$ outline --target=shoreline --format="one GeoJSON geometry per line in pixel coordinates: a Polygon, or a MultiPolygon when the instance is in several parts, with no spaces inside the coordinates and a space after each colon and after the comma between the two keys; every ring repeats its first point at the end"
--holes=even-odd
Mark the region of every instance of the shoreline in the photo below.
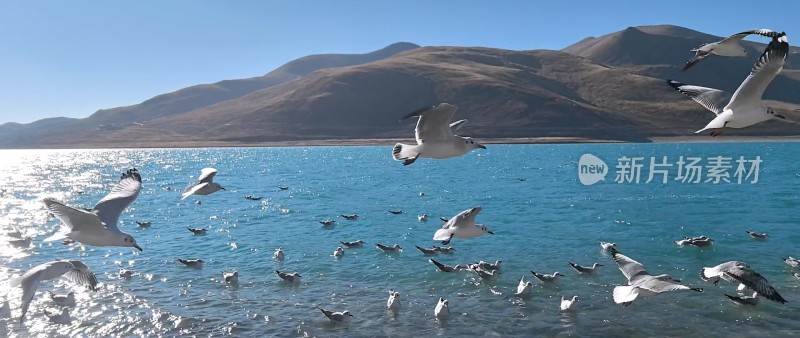
{"type": "MultiPolygon", "coordinates": [[[[64,149],[124,149],[128,148],[139,149],[199,148],[236,148],[259,147],[296,147],[319,146],[389,146],[398,143],[413,143],[414,139],[398,138],[371,138],[367,139],[332,139],[284,141],[248,142],[212,141],[204,142],[174,142],[156,143],[142,142],[135,145],[75,145],[66,147],[49,145],[35,148],[2,148],[2,150],[64,149]]],[[[572,137],[535,137],[513,138],[492,138],[482,139],[482,144],[573,144],[602,143],[700,143],[723,142],[800,142],[800,135],[788,136],[726,136],[715,138],[707,136],[693,136],[664,136],[650,137],[648,142],[638,142],[634,141],[572,137]]]]}

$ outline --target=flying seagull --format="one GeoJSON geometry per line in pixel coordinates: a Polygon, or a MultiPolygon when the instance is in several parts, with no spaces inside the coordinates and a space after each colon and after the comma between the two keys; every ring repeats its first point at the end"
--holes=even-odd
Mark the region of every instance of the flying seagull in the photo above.
{"type": "Polygon", "coordinates": [[[763,276],[751,269],[749,265],[745,263],[737,261],[729,261],[713,267],[704,267],[700,273],[702,279],[706,281],[710,281],[716,284],[722,279],[731,282],[743,284],[765,298],[774,302],[783,303],[787,302],[768,282],[763,276]]]}
{"type": "MultiPolygon", "coordinates": [[[[77,267],[70,261],[52,261],[35,266],[20,276],[11,277],[8,282],[9,287],[21,286],[23,290],[21,302],[22,313],[19,320],[22,322],[28,310],[30,304],[35,295],[37,289],[42,281],[62,277],[78,285],[86,285],[93,288],[96,283],[96,279],[92,273],[87,269],[84,271],[77,267]]],[[[83,267],[87,267],[82,262],[74,261],[79,263],[83,267]]]]}
{"type": "Polygon", "coordinates": [[[797,123],[775,112],[772,108],[765,106],[761,98],[765,90],[781,70],[789,50],[788,37],[783,35],[772,40],[753,67],[751,73],[742,83],[730,99],[728,101],[728,94],[720,90],[716,89],[686,84],[672,80],[667,81],[669,85],[702,105],[707,109],[715,113],[716,117],[703,128],[694,133],[699,133],[711,129],[710,135],[714,137],[721,135],[725,127],[736,128],[742,128],[766,121],[773,120],[796,124],[797,123]]]}
{"type": "Polygon", "coordinates": [[[478,213],[482,212],[482,207],[478,206],[461,212],[447,221],[442,227],[442,228],[436,231],[432,240],[441,241],[443,245],[448,245],[452,238],[471,238],[478,237],[487,233],[493,236],[493,232],[488,230],[486,227],[481,224],[476,224],[475,219],[478,213]]]}
{"type": "Polygon", "coordinates": [[[647,272],[642,264],[622,254],[612,247],[610,251],[619,269],[628,281],[628,286],[615,286],[613,292],[613,298],[616,304],[630,305],[638,296],[652,295],[664,292],[682,290],[690,290],[702,292],[702,288],[693,288],[680,284],[680,280],[674,278],[667,274],[655,275],[651,275],[647,272]]]}
{"type": "Polygon", "coordinates": [[[117,223],[121,214],[138,196],[141,190],[142,180],[137,170],[133,168],[123,173],[119,182],[113,187],[111,192],[102,199],[90,210],[72,208],[52,198],[47,198],[43,201],[50,212],[64,224],[57,233],[49,237],[44,241],[66,240],[77,242],[87,245],[100,246],[113,246],[132,247],[142,251],[132,236],[119,230],[117,223]]]}
{"type": "Polygon", "coordinates": [[[211,194],[220,190],[226,190],[221,185],[213,181],[213,179],[217,173],[217,169],[213,168],[205,168],[201,170],[201,174],[197,182],[192,183],[185,189],[183,194],[181,200],[183,200],[194,194],[195,195],[207,195],[211,194]]]}
{"type": "Polygon", "coordinates": [[[419,157],[437,159],[442,159],[461,156],[476,148],[487,149],[484,145],[476,142],[471,138],[454,135],[453,130],[458,128],[467,120],[462,120],[449,124],[458,107],[447,103],[441,103],[435,106],[418,109],[406,115],[403,119],[419,116],[415,131],[416,145],[411,145],[399,143],[393,147],[393,159],[400,161],[405,165],[409,165],[415,162],[419,157]]]}
{"type": "Polygon", "coordinates": [[[743,39],[750,35],[760,35],[772,38],[777,38],[786,34],[782,32],[780,33],[767,29],[757,29],[746,31],[732,35],[720,41],[704,44],[690,51],[697,53],[686,63],[683,69],[685,71],[710,55],[715,55],[733,57],[739,57],[747,55],[746,49],[740,44],[743,39]]]}

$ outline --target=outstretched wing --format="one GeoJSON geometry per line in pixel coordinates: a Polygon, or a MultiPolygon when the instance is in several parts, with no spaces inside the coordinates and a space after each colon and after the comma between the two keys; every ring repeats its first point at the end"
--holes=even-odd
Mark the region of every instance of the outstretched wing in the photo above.
{"type": "Polygon", "coordinates": [[[70,262],[75,266],[76,270],[71,270],[64,274],[62,278],[66,279],[75,284],[79,285],[88,286],[90,290],[95,291],[98,281],[95,275],[85,264],[80,261],[72,260],[68,262],[70,262]]]}
{"type": "Polygon", "coordinates": [[[777,38],[785,35],[785,33],[781,33],[768,29],[753,29],[755,30],[750,30],[734,34],[720,41],[720,43],[726,43],[733,40],[741,40],[750,35],[761,35],[767,37],[773,38],[777,38]]]}
{"type": "Polygon", "coordinates": [[[705,87],[689,85],[673,80],[668,80],[667,83],[675,89],[689,97],[693,100],[701,104],[702,106],[718,115],[722,112],[724,107],[728,104],[730,97],[728,94],[723,91],[716,89],[705,87]]]}
{"type": "Polygon", "coordinates": [[[96,232],[100,232],[105,231],[105,228],[97,214],[83,210],[77,209],[67,206],[62,203],[51,198],[45,198],[43,201],[49,211],[67,227],[73,231],[96,232]]]}
{"type": "Polygon", "coordinates": [[[199,183],[199,184],[188,186],[182,196],[181,200],[183,200],[187,198],[201,189],[210,184],[208,183],[199,183]]]}
{"type": "Polygon", "coordinates": [[[449,122],[452,118],[457,110],[456,106],[445,103],[440,104],[429,108],[417,110],[405,116],[404,119],[415,116],[420,116],[415,131],[415,135],[418,145],[430,141],[439,141],[446,140],[453,135],[449,122]]]}
{"type": "Polygon", "coordinates": [[[746,78],[733,95],[732,99],[726,108],[741,105],[750,105],[759,101],[768,85],[771,83],[784,66],[785,59],[789,51],[789,46],[787,36],[782,36],[778,38],[773,38],[761,56],[754,65],[750,75],[746,78]]]}
{"type": "Polygon", "coordinates": [[[138,196],[141,190],[142,184],[142,179],[137,169],[131,168],[121,175],[120,181],[113,187],[111,192],[102,199],[94,206],[93,210],[109,230],[118,231],[117,223],[120,215],[138,196]]]}
{"type": "Polygon", "coordinates": [[[632,284],[635,280],[644,276],[649,276],[649,273],[647,272],[642,264],[620,253],[616,249],[612,247],[611,250],[613,258],[618,265],[619,269],[628,280],[629,284],[632,284]]]}
{"type": "Polygon", "coordinates": [[[205,168],[201,169],[201,174],[198,180],[201,183],[208,183],[212,182],[217,172],[217,169],[213,168],[205,168]]]}
{"type": "Polygon", "coordinates": [[[765,298],[780,303],[786,303],[787,301],[768,283],[767,279],[758,273],[750,269],[742,268],[738,266],[734,266],[724,271],[724,272],[765,298]]]}

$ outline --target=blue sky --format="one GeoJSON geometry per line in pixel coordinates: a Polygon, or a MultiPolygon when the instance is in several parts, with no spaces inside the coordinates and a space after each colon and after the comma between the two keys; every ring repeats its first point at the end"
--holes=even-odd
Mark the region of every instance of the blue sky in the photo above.
{"type": "Polygon", "coordinates": [[[673,24],[720,36],[754,28],[770,28],[791,34],[800,31],[800,2],[788,1],[776,6],[768,1],[761,6],[751,1],[587,1],[388,1],[374,0],[352,1],[202,1],[177,0],[97,1],[73,0],[24,1],[0,0],[0,122],[27,122],[53,116],[86,117],[97,110],[139,103],[154,96],[197,84],[263,75],[289,61],[309,54],[330,53],[365,53],[402,40],[422,45],[481,46],[516,50],[561,49],[588,36],[599,36],[632,26],[662,24],[673,24]]]}

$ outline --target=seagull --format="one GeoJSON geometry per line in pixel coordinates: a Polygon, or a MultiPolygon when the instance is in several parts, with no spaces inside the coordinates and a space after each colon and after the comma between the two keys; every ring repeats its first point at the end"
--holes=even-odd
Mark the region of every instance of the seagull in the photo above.
{"type": "Polygon", "coordinates": [[[343,256],[345,252],[343,248],[341,247],[337,247],[333,253],[332,256],[337,257],[341,257],[343,256]]]}
{"type": "Polygon", "coordinates": [[[734,34],[720,41],[704,44],[690,51],[697,53],[686,63],[683,69],[685,71],[702,60],[710,55],[717,55],[731,57],[739,57],[747,55],[746,49],[739,43],[747,36],[756,34],[772,38],[777,38],[786,34],[780,33],[767,29],[756,29],[734,34]]]}
{"type": "Polygon", "coordinates": [[[273,255],[273,259],[276,260],[284,260],[285,256],[283,251],[280,247],[276,249],[273,255]]]}
{"type": "Polygon", "coordinates": [[[49,291],[50,298],[54,304],[61,306],[65,306],[72,307],[76,306],[76,304],[74,292],[70,291],[67,295],[57,295],[51,291],[49,291]]]}
{"type": "Polygon", "coordinates": [[[698,247],[707,247],[712,245],[713,240],[705,236],[700,236],[696,237],[685,237],[682,239],[675,241],[676,244],[680,246],[691,245],[698,247]]]}
{"type": "Polygon", "coordinates": [[[565,299],[562,294],[560,306],[561,311],[573,310],[575,308],[575,304],[578,299],[577,295],[574,296],[570,299],[565,299]]]}
{"type": "Polygon", "coordinates": [[[63,307],[60,313],[51,313],[45,310],[45,314],[48,318],[49,322],[60,324],[71,324],[71,319],[68,307],[63,307]]]}
{"type": "Polygon", "coordinates": [[[388,212],[392,214],[399,215],[397,214],[401,214],[404,212],[401,210],[389,210],[388,212]]]}
{"type": "Polygon", "coordinates": [[[399,244],[394,244],[394,245],[390,247],[379,243],[376,243],[376,247],[380,250],[384,252],[402,252],[403,250],[400,246],[399,244]]]}
{"type": "Polygon", "coordinates": [[[470,269],[470,270],[474,272],[482,279],[493,280],[498,278],[501,273],[500,271],[496,270],[488,271],[483,269],[479,267],[474,267],[470,269]]]}
{"type": "Polygon", "coordinates": [[[111,192],[98,202],[91,211],[73,208],[51,198],[45,198],[43,202],[51,213],[62,222],[63,226],[57,233],[49,237],[45,241],[66,240],[78,242],[86,245],[101,246],[113,246],[132,247],[142,251],[132,236],[119,230],[117,223],[120,215],[139,195],[142,184],[141,177],[136,169],[132,168],[123,173],[119,182],[113,187],[111,192]]]}
{"type": "Polygon", "coordinates": [[[281,190],[287,190],[290,188],[287,186],[279,186],[277,187],[281,190]]]}
{"type": "Polygon", "coordinates": [[[758,304],[758,300],[759,300],[757,292],[752,292],[754,293],[750,296],[734,296],[727,294],[725,294],[725,296],[735,303],[742,305],[749,305],[754,306],[758,304]]]}
{"type": "Polygon", "coordinates": [[[245,199],[252,200],[260,200],[263,198],[259,196],[246,195],[248,196],[245,196],[245,199]]]}
{"type": "Polygon", "coordinates": [[[754,239],[766,239],[768,238],[768,234],[766,233],[758,233],[750,231],[745,231],[754,239]]]}
{"type": "Polygon", "coordinates": [[[764,121],[775,120],[795,124],[797,123],[777,113],[771,108],[765,106],[761,98],[765,90],[770,83],[782,69],[789,47],[786,35],[773,39],[753,67],[751,72],[728,101],[728,94],[720,90],[711,88],[684,84],[673,80],[668,80],[669,85],[702,105],[707,109],[715,113],[716,117],[703,128],[694,133],[699,133],[710,129],[714,130],[709,134],[714,137],[721,135],[725,127],[736,128],[744,128],[764,121]]]}
{"type": "Polygon", "coordinates": [[[530,271],[533,275],[543,282],[553,282],[557,281],[559,277],[563,276],[564,275],[558,272],[555,272],[551,274],[546,274],[538,273],[534,271],[530,271]]]}
{"type": "Polygon", "coordinates": [[[288,283],[292,283],[299,282],[301,277],[303,277],[297,272],[284,272],[276,270],[277,275],[285,282],[288,283]]]}
{"type": "Polygon", "coordinates": [[[600,241],[600,245],[602,249],[606,251],[610,251],[611,249],[612,248],[616,248],[616,244],[615,243],[601,242],[600,241]]]}
{"type": "Polygon", "coordinates": [[[204,262],[202,259],[178,259],[178,261],[188,267],[200,268],[203,266],[204,262]]]}
{"type": "Polygon", "coordinates": [[[765,298],[774,302],[783,303],[787,302],[768,282],[763,276],[751,269],[749,265],[745,263],[737,261],[729,261],[713,267],[704,267],[701,271],[700,275],[703,280],[712,282],[716,285],[720,279],[732,282],[744,284],[749,288],[753,290],[765,298]]]}
{"type": "Polygon", "coordinates": [[[125,268],[121,265],[118,264],[119,269],[118,276],[120,278],[130,280],[132,277],[134,272],[131,270],[125,268]]]}
{"type": "Polygon", "coordinates": [[[796,272],[793,272],[792,274],[794,278],[798,279],[799,281],[800,279],[800,273],[796,272]]]}
{"type": "Polygon", "coordinates": [[[456,248],[450,247],[451,246],[446,247],[438,246],[434,245],[433,248],[435,250],[442,253],[451,254],[456,251],[456,248]]]}
{"type": "Polygon", "coordinates": [[[481,224],[476,224],[475,221],[476,216],[481,212],[482,207],[478,206],[461,212],[446,222],[441,229],[437,230],[433,236],[433,240],[440,241],[445,245],[449,244],[452,238],[471,238],[478,237],[486,233],[493,235],[493,232],[489,231],[486,227],[481,224]]]}
{"type": "Polygon", "coordinates": [[[702,292],[702,288],[693,288],[680,284],[680,281],[666,274],[656,275],[651,275],[647,272],[642,264],[622,254],[613,247],[610,252],[619,269],[628,281],[628,286],[615,286],[613,290],[613,298],[615,303],[627,306],[631,304],[638,296],[652,295],[664,292],[682,290],[690,290],[702,292]]]}
{"type": "Polygon", "coordinates": [[[481,269],[483,269],[487,271],[492,271],[499,270],[502,263],[502,261],[498,260],[497,259],[495,263],[492,263],[483,261],[479,261],[479,263],[477,263],[477,267],[481,269]]]}
{"type": "Polygon", "coordinates": [[[320,221],[318,222],[324,226],[330,226],[334,225],[336,221],[334,220],[329,220],[331,219],[327,220],[320,221]]]}
{"type": "Polygon", "coordinates": [[[61,277],[75,284],[89,286],[94,289],[92,282],[97,280],[91,272],[85,272],[76,267],[71,261],[52,261],[35,266],[20,276],[14,276],[8,280],[9,287],[21,286],[23,290],[21,300],[21,306],[22,312],[19,321],[22,322],[31,302],[40,283],[45,280],[50,280],[61,277]]]}
{"type": "Polygon", "coordinates": [[[445,272],[456,272],[461,270],[465,268],[463,265],[459,264],[455,266],[451,266],[443,264],[433,259],[429,259],[429,262],[433,263],[440,271],[445,272]]]}
{"type": "Polygon", "coordinates": [[[423,222],[427,221],[428,216],[426,215],[428,214],[421,214],[423,215],[418,215],[418,217],[417,217],[419,222],[423,222]]]}
{"type": "Polygon", "coordinates": [[[207,229],[201,228],[195,228],[187,227],[187,229],[193,233],[195,235],[204,235],[207,233],[207,229]]]}
{"type": "Polygon", "coordinates": [[[800,266],[800,260],[797,259],[791,256],[786,257],[788,258],[782,258],[785,263],[791,267],[795,268],[799,266],[800,266]]]}
{"type": "Polygon", "coordinates": [[[449,304],[448,300],[443,299],[445,298],[440,297],[434,311],[435,317],[439,318],[437,319],[442,319],[446,317],[449,313],[449,304]]]}
{"type": "Polygon", "coordinates": [[[529,294],[532,286],[533,286],[533,283],[529,281],[525,281],[523,275],[520,280],[515,295],[520,296],[525,296],[529,294]]]}
{"type": "Polygon", "coordinates": [[[389,297],[386,304],[387,309],[392,310],[396,310],[400,308],[400,302],[398,299],[400,295],[398,291],[390,290],[389,293],[389,297]]]}
{"type": "Polygon", "coordinates": [[[582,274],[594,274],[599,268],[600,267],[604,265],[596,263],[595,263],[590,267],[584,267],[572,262],[568,262],[570,266],[578,272],[582,274]]]}
{"type": "Polygon", "coordinates": [[[141,228],[150,228],[151,224],[151,222],[149,221],[136,221],[135,223],[141,228]]]}
{"type": "Polygon", "coordinates": [[[430,249],[425,248],[415,245],[416,248],[421,252],[426,255],[434,255],[439,253],[439,251],[434,248],[430,249]]]}
{"type": "Polygon", "coordinates": [[[239,276],[238,271],[234,271],[232,272],[223,272],[223,279],[226,283],[230,283],[233,284],[238,283],[239,276]]]}
{"type": "Polygon", "coordinates": [[[341,312],[334,312],[326,310],[319,308],[328,319],[333,322],[342,322],[349,321],[352,316],[349,311],[346,310],[341,312]]]}
{"type": "Polygon", "coordinates": [[[365,242],[361,240],[356,240],[358,241],[354,241],[348,242],[340,241],[341,244],[345,247],[349,248],[362,247],[365,243],[365,242]]]}
{"type": "Polygon", "coordinates": [[[187,186],[182,195],[181,201],[192,195],[208,195],[221,190],[225,190],[225,188],[213,181],[213,179],[217,173],[217,169],[213,168],[203,168],[198,181],[187,186]]]}
{"type": "Polygon", "coordinates": [[[357,214],[343,215],[345,214],[339,216],[348,220],[354,220],[358,219],[359,216],[357,214]]]}
{"type": "Polygon", "coordinates": [[[435,106],[419,109],[408,114],[402,119],[419,116],[415,131],[416,145],[397,143],[393,148],[393,159],[400,161],[405,165],[409,165],[415,162],[419,157],[437,159],[442,159],[461,156],[476,148],[487,149],[484,145],[476,142],[471,138],[454,135],[453,130],[458,128],[467,120],[461,120],[448,125],[457,110],[456,106],[446,103],[441,103],[435,106]]]}

